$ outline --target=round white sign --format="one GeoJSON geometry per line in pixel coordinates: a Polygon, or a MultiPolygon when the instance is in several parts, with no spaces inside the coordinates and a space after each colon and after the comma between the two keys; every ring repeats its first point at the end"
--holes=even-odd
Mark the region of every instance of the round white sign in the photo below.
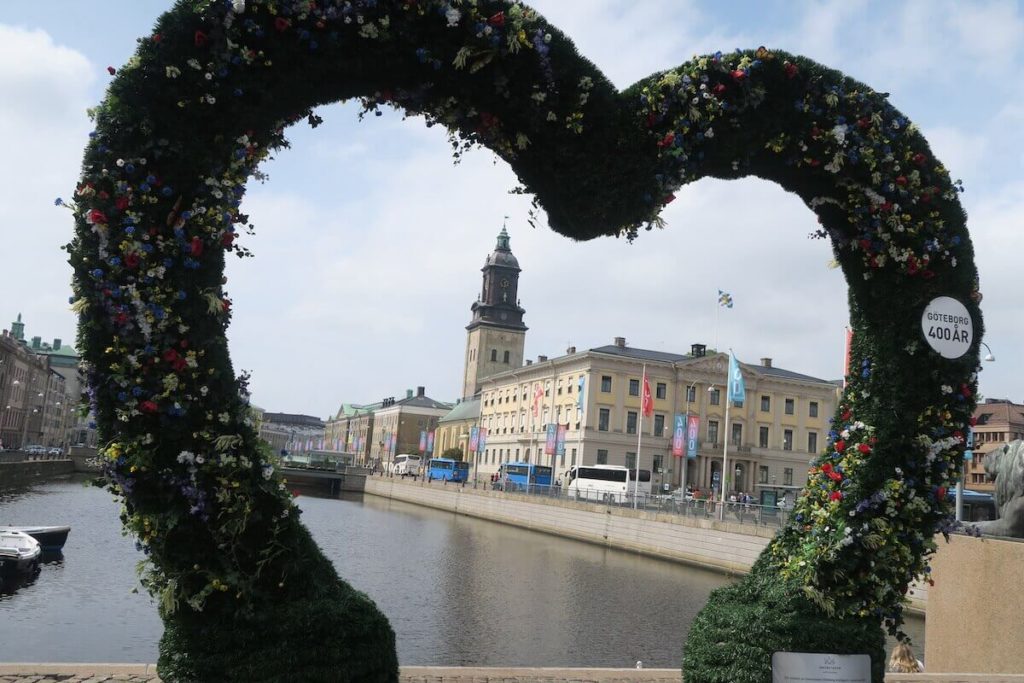
{"type": "Polygon", "coordinates": [[[949,359],[959,358],[967,352],[973,340],[973,321],[966,307],[956,299],[944,296],[933,299],[924,310],[921,323],[924,336],[929,345],[943,357],[949,359]]]}

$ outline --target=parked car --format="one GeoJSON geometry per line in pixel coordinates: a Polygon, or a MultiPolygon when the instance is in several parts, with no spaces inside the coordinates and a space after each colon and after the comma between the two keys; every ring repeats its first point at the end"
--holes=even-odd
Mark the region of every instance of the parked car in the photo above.
{"type": "Polygon", "coordinates": [[[51,456],[59,457],[63,455],[62,449],[59,447],[51,447],[47,450],[47,454],[51,456]]]}
{"type": "Polygon", "coordinates": [[[26,446],[23,450],[25,453],[33,455],[44,455],[47,453],[47,449],[44,446],[36,444],[26,446]]]}

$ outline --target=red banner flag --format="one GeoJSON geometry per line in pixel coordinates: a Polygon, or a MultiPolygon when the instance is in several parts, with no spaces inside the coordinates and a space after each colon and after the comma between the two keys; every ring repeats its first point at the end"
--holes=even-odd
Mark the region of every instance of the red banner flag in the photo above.
{"type": "Polygon", "coordinates": [[[534,417],[539,417],[539,412],[540,402],[544,395],[544,391],[540,384],[536,384],[534,389],[533,404],[533,413],[534,417]]]}
{"type": "Polygon", "coordinates": [[[644,417],[652,417],[654,408],[649,380],[646,374],[644,372],[642,386],[642,399],[641,410],[644,417]]]}

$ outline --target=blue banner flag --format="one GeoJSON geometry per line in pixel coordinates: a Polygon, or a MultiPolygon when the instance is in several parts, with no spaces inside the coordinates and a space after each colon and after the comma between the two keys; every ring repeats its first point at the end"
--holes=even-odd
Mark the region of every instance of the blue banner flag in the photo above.
{"type": "Polygon", "coordinates": [[[722,290],[718,290],[718,301],[719,305],[729,308],[733,308],[733,300],[730,294],[722,290]]]}
{"type": "Polygon", "coordinates": [[[470,439],[469,450],[474,453],[478,452],[479,442],[479,426],[475,426],[471,428],[470,435],[470,439]]]}
{"type": "Polygon", "coordinates": [[[681,414],[676,414],[675,416],[672,443],[672,454],[676,457],[682,457],[684,453],[685,429],[685,417],[681,414]]]}
{"type": "Polygon", "coordinates": [[[586,377],[581,375],[578,380],[578,398],[577,400],[578,408],[581,412],[583,410],[584,402],[585,387],[586,383],[586,377]]]}
{"type": "Polygon", "coordinates": [[[546,431],[546,439],[544,453],[547,454],[554,454],[556,445],[557,433],[557,426],[553,423],[548,423],[546,431]]]}
{"type": "Polygon", "coordinates": [[[968,427],[966,440],[965,443],[964,460],[969,461],[973,460],[974,437],[973,428],[968,427]]]}
{"type": "Polygon", "coordinates": [[[688,415],[687,420],[686,443],[686,456],[688,460],[695,460],[697,456],[699,428],[699,415],[688,415]]]}
{"type": "Polygon", "coordinates": [[[734,355],[730,352],[728,387],[728,395],[727,400],[735,402],[742,406],[745,396],[745,385],[743,376],[737,360],[734,355]]]}

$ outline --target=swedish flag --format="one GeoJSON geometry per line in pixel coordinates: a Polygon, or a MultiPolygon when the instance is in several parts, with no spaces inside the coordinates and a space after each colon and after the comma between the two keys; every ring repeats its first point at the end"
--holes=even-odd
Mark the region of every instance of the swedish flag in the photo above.
{"type": "Polygon", "coordinates": [[[724,307],[731,308],[733,307],[733,300],[730,294],[722,290],[718,290],[719,295],[718,300],[719,305],[724,307]]]}

